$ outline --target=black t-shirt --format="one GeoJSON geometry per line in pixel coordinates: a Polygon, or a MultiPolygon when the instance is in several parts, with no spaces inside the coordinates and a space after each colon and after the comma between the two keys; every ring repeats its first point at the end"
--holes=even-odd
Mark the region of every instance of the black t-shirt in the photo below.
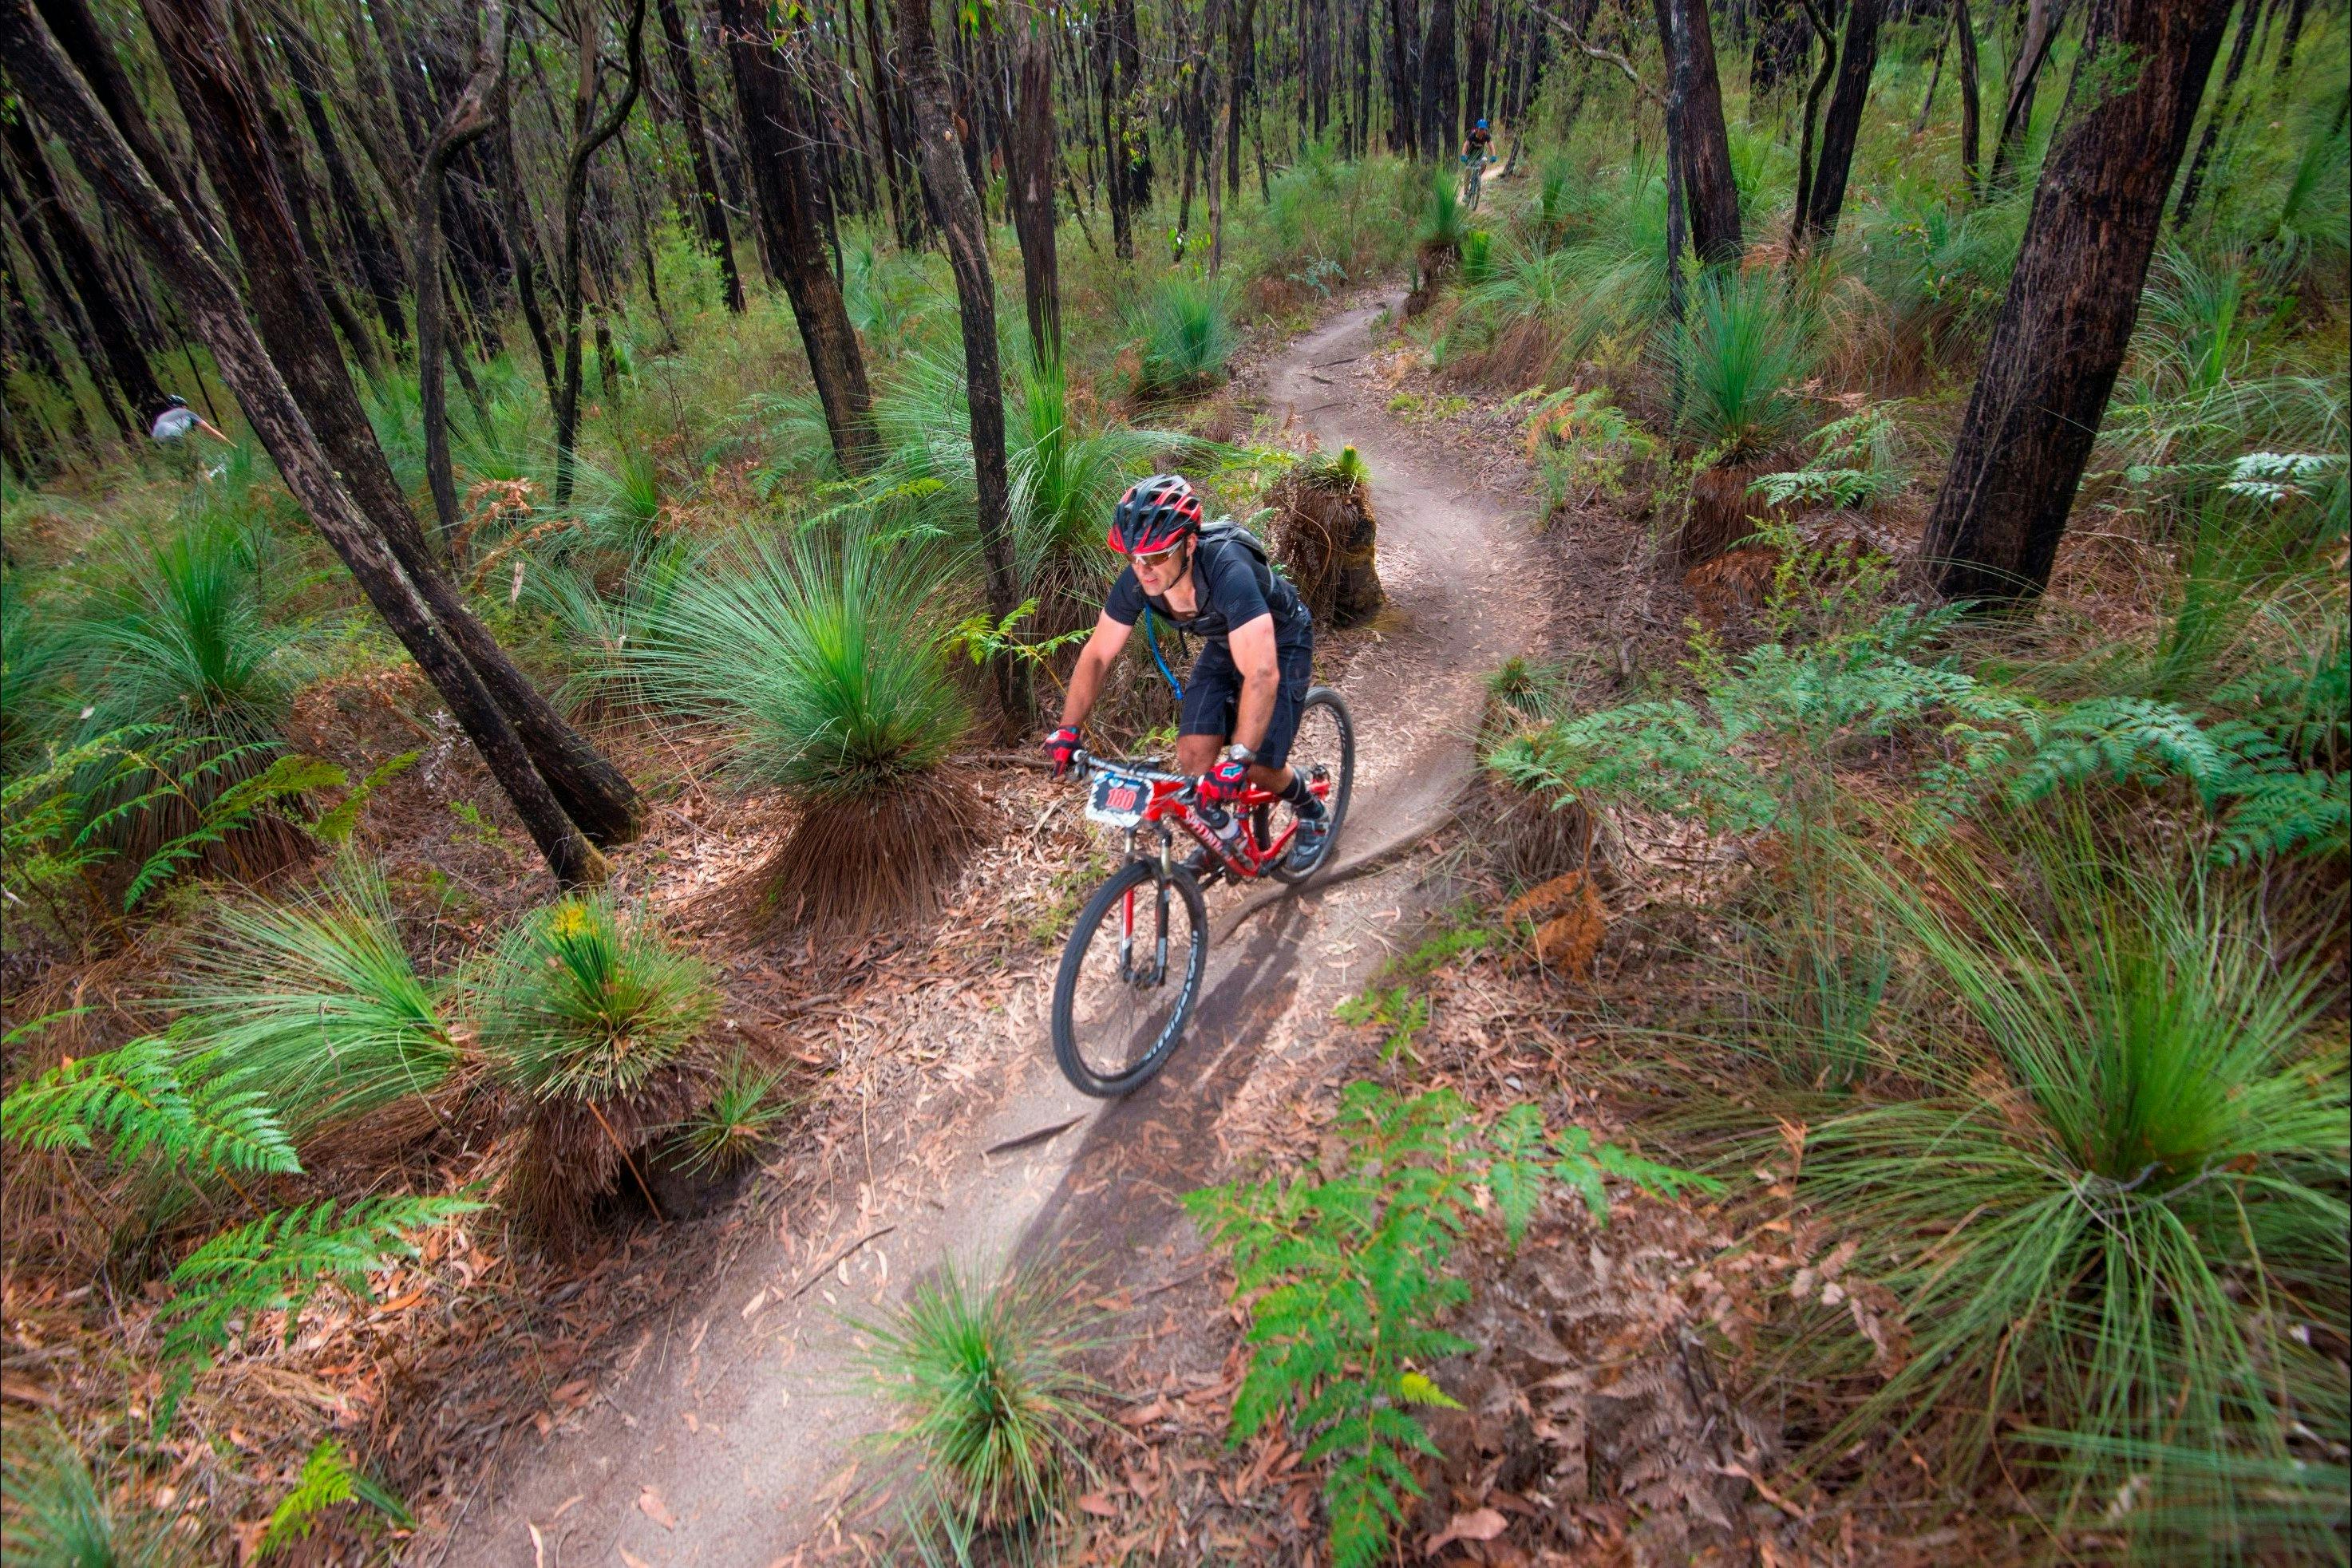
{"type": "Polygon", "coordinates": [[[1492,134],[1486,130],[1474,128],[1469,133],[1465,145],[1464,156],[1468,157],[1486,151],[1492,143],[1492,134]]]}
{"type": "Polygon", "coordinates": [[[1232,629],[1271,612],[1275,620],[1277,646],[1288,648],[1311,642],[1311,621],[1293,586],[1258,560],[1255,553],[1236,540],[1204,540],[1195,548],[1192,568],[1197,609],[1191,617],[1176,614],[1165,599],[1145,595],[1131,566],[1122,570],[1107,597],[1104,612],[1114,621],[1132,627],[1147,605],[1181,632],[1213,642],[1223,643],[1232,629]]]}

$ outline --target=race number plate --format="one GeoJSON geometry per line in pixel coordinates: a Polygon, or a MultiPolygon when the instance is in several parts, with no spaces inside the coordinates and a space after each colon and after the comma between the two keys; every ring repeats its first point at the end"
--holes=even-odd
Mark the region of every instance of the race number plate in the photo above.
{"type": "Polygon", "coordinates": [[[1150,787],[1146,781],[1116,772],[1106,771],[1097,774],[1087,813],[1090,819],[1117,828],[1131,828],[1139,822],[1150,800],[1150,787]]]}

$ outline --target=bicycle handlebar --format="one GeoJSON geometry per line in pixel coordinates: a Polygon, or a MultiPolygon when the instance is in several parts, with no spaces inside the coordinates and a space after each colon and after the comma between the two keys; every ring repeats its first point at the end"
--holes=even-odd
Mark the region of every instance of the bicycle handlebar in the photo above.
{"type": "Polygon", "coordinates": [[[1073,750],[1072,760],[1082,775],[1098,768],[1113,770],[1150,782],[1176,784],[1186,787],[1183,799],[1189,800],[1199,781],[1195,775],[1167,772],[1118,759],[1100,758],[1082,748],[1073,750]]]}

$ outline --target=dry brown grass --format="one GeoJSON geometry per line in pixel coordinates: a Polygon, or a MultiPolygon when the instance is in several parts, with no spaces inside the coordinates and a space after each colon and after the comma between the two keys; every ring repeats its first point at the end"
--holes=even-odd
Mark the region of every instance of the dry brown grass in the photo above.
{"type": "Polygon", "coordinates": [[[742,900],[741,918],[761,932],[804,931],[822,936],[846,936],[892,924],[926,921],[936,912],[940,893],[983,836],[990,812],[982,799],[960,778],[923,773],[890,789],[857,800],[809,802],[777,849],[734,895],[742,900]]]}

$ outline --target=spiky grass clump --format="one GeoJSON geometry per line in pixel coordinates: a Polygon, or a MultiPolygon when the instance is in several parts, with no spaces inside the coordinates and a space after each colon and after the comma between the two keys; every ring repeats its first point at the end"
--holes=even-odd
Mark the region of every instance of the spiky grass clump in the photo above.
{"type": "Polygon", "coordinates": [[[1161,278],[1145,301],[1139,319],[1140,373],[1136,390],[1143,396],[1178,396],[1198,392],[1223,380],[1240,340],[1234,321],[1234,289],[1229,280],[1177,273],[1161,278]]]}
{"type": "Polygon", "coordinates": [[[710,1102],[689,1118],[670,1143],[670,1156],[686,1173],[719,1176],[730,1176],[755,1158],[761,1144],[792,1108],[773,1092],[784,1075],[782,1069],[758,1070],[739,1051],[722,1069],[710,1102]]]}
{"type": "Polygon", "coordinates": [[[1458,181],[1451,169],[1441,167],[1433,171],[1416,238],[1424,257],[1457,256],[1470,230],[1458,181]]]}
{"type": "Polygon", "coordinates": [[[1776,277],[1763,272],[1750,277],[1706,277],[1699,279],[1688,302],[1685,325],[1673,342],[1671,370],[1680,387],[1679,429],[1721,464],[1738,464],[1762,457],[1803,434],[1812,416],[1795,389],[1811,373],[1817,360],[1810,323],[1784,303],[1776,277]]]}
{"type": "Polygon", "coordinates": [[[1071,1481],[1086,1470],[1084,1434],[1099,1417],[1087,1403],[1097,1385],[1076,1368],[1076,1357],[1100,1343],[1066,1289],[1035,1268],[1013,1269],[989,1284],[952,1260],[913,1288],[906,1303],[887,1320],[857,1325],[872,1341],[864,1360],[873,1391],[891,1406],[895,1419],[877,1442],[882,1453],[911,1472],[967,1528],[997,1530],[1033,1525],[1046,1518],[1071,1481]]]}
{"type": "Polygon", "coordinates": [[[110,1478],[93,1467],[72,1439],[52,1423],[14,1422],[11,1426],[5,1466],[0,1468],[0,1556],[28,1568],[171,1568],[198,1560],[194,1543],[174,1532],[172,1515],[131,1499],[116,1497],[110,1478]]]}
{"type": "Polygon", "coordinates": [[[2005,855],[1954,849],[1929,865],[1936,897],[1857,867],[1897,933],[1927,960],[1932,996],[1902,1052],[1902,1071],[1927,1092],[1817,1122],[1805,1148],[1801,1194],[1863,1248],[1856,1260],[1900,1299],[1910,1354],[1818,1445],[1824,1457],[1955,1414],[1952,1452],[1963,1476],[1995,1448],[2049,1469],[2056,1528],[2111,1530],[2228,1558],[2267,1541],[2321,1546],[2341,1508],[2341,1473],[2322,1456],[2347,1438],[2341,1366],[2315,1345],[2346,1338],[2347,1082],[2342,1024],[2322,1025],[2334,988],[2311,963],[2275,964],[2261,919],[2206,872],[2159,854],[2119,855],[2079,816],[2013,829],[2005,855]],[[1973,1027],[1958,1040],[1943,1021],[1958,1015],[1973,1027]]]}
{"type": "Polygon", "coordinates": [[[652,699],[725,726],[732,737],[731,769],[743,781],[785,789],[799,806],[799,820],[766,869],[758,915],[832,927],[862,925],[923,906],[972,841],[981,811],[976,796],[940,768],[970,719],[941,653],[941,574],[914,551],[850,532],[751,542],[706,559],[651,615],[633,658],[652,699]]]}
{"type": "Polygon", "coordinates": [[[71,673],[72,643],[47,604],[37,604],[26,591],[17,570],[0,570],[0,759],[12,762],[71,716],[61,706],[64,684],[71,673]]]}
{"type": "Polygon", "coordinates": [[[197,521],[132,557],[129,576],[110,588],[67,629],[91,705],[93,732],[143,723],[165,723],[185,733],[215,733],[249,741],[273,733],[288,710],[294,685],[286,658],[288,639],[264,624],[256,560],[243,529],[218,517],[197,521]]]}
{"type": "Polygon", "coordinates": [[[439,1087],[460,1057],[434,988],[417,975],[402,944],[384,883],[372,872],[355,868],[316,892],[283,904],[227,904],[221,909],[216,937],[197,951],[182,1000],[185,1009],[177,1031],[193,1058],[192,1071],[225,1090],[258,1092],[296,1137],[439,1087]]]}
{"type": "Polygon", "coordinates": [[[576,1219],[583,1201],[614,1189],[625,1166],[642,1183],[637,1154],[694,1102],[701,1077],[694,1053],[719,1005],[712,971],[703,960],[668,942],[646,910],[625,921],[605,895],[571,895],[532,912],[507,932],[473,983],[473,1001],[482,1051],[499,1079],[531,1104],[532,1146],[521,1180],[524,1203],[561,1226],[576,1219]]]}

